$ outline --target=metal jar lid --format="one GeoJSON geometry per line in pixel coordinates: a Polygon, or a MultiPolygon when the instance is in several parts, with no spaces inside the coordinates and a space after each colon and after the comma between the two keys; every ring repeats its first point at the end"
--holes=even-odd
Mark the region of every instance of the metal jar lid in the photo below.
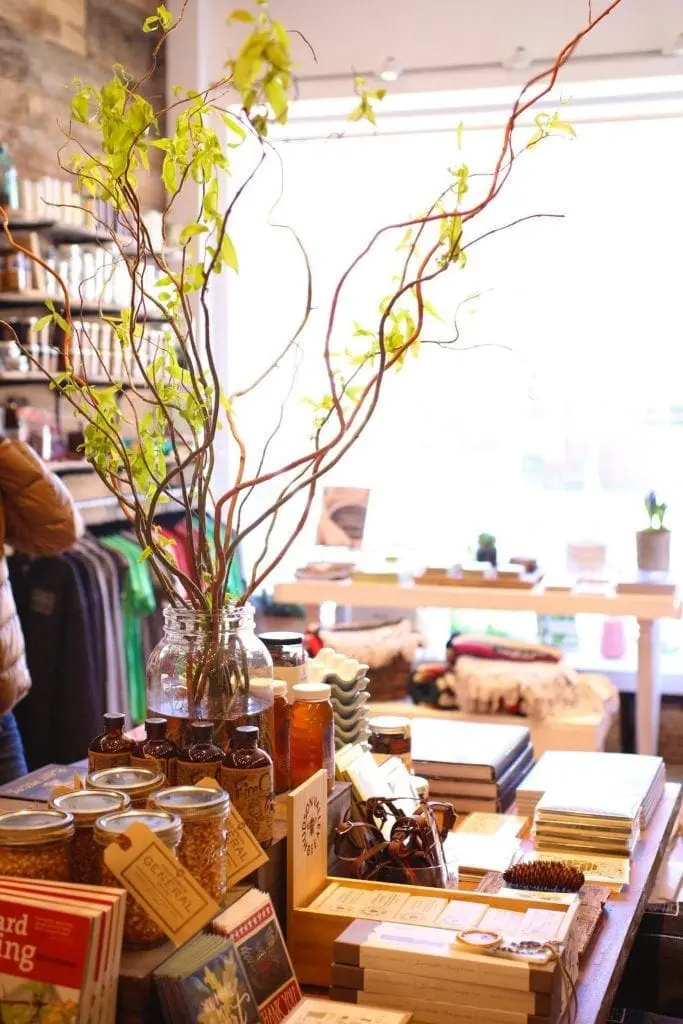
{"type": "Polygon", "coordinates": [[[159,791],[150,799],[150,806],[177,815],[184,821],[195,821],[212,817],[216,815],[226,815],[229,811],[230,803],[228,794],[223,790],[188,785],[168,788],[159,791]]]}
{"type": "Polygon", "coordinates": [[[168,846],[174,846],[179,843],[182,835],[182,823],[180,818],[176,815],[160,810],[131,809],[127,811],[104,815],[97,819],[94,828],[94,836],[97,842],[104,846],[114,841],[133,824],[138,823],[145,825],[152,831],[168,846]]]}
{"type": "Polygon", "coordinates": [[[410,734],[411,724],[410,719],[396,716],[377,716],[370,719],[368,723],[369,727],[372,732],[388,735],[393,735],[404,736],[410,734]]]}
{"type": "Polygon", "coordinates": [[[85,789],[70,793],[66,793],[50,798],[49,805],[51,809],[69,813],[73,816],[76,828],[83,827],[92,827],[97,819],[104,815],[127,810],[130,806],[130,798],[125,792],[115,791],[97,791],[85,789]]]}
{"type": "Polygon", "coordinates": [[[40,845],[56,841],[70,839],[74,833],[74,819],[72,815],[59,810],[37,810],[26,809],[10,812],[0,815],[0,846],[25,846],[40,845]]]}
{"type": "Polygon", "coordinates": [[[92,772],[87,776],[86,785],[88,789],[108,792],[112,791],[126,793],[133,801],[143,799],[163,787],[166,780],[163,773],[151,769],[134,767],[113,767],[92,772]]]}

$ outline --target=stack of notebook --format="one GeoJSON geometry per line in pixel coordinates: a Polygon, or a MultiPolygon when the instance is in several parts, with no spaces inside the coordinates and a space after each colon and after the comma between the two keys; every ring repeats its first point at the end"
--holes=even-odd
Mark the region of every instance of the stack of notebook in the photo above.
{"type": "Polygon", "coordinates": [[[563,799],[569,783],[571,787],[572,802],[577,805],[582,801],[585,806],[590,807],[598,784],[600,791],[623,797],[622,809],[631,806],[632,801],[638,801],[640,829],[645,829],[663,793],[666,777],[664,762],[661,757],[615,753],[552,751],[545,753],[518,788],[517,795],[517,814],[531,817],[544,794],[554,799],[553,793],[563,799]]]}
{"type": "Polygon", "coordinates": [[[536,848],[542,850],[554,850],[630,857],[640,834],[640,819],[641,799],[632,793],[616,790],[603,790],[598,783],[587,799],[586,794],[577,795],[565,788],[563,793],[553,788],[540,799],[536,807],[534,831],[536,848]]]}
{"type": "Polygon", "coordinates": [[[508,810],[514,802],[518,787],[533,766],[533,754],[529,730],[522,726],[470,723],[429,718],[412,720],[412,756],[415,772],[429,780],[430,799],[449,801],[458,812],[480,811],[497,813],[508,810]]]}

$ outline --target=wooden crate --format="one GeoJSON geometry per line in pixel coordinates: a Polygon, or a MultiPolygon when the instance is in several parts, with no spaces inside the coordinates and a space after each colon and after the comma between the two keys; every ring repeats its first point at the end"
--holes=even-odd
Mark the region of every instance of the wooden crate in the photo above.
{"type": "MultiPolygon", "coordinates": [[[[331,983],[334,942],[355,917],[328,914],[312,908],[311,904],[330,883],[337,882],[346,887],[398,892],[418,896],[436,896],[468,902],[482,902],[482,893],[343,879],[328,875],[327,859],[327,797],[325,772],[319,772],[288,796],[287,830],[290,840],[288,844],[288,945],[299,980],[304,984],[328,987],[331,983]]],[[[565,917],[556,939],[563,948],[563,959],[572,977],[577,977],[578,958],[573,947],[573,925],[579,906],[578,898],[566,899],[563,904],[549,904],[546,899],[527,896],[503,896],[486,894],[485,901],[492,908],[524,912],[530,909],[562,909],[565,917]]],[[[506,987],[505,980],[512,972],[526,972],[526,981],[518,978],[519,984],[528,984],[528,990],[549,993],[554,1004],[561,991],[561,971],[556,963],[540,966],[500,958],[494,961],[499,967],[502,988],[506,987]]],[[[493,957],[467,951],[462,956],[481,963],[482,969],[490,974],[493,957]]]]}

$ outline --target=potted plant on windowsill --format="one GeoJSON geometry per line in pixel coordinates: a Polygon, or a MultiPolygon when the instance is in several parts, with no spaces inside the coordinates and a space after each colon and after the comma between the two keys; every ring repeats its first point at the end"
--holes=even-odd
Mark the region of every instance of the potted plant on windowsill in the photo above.
{"type": "Polygon", "coordinates": [[[670,532],[664,525],[664,519],[667,509],[667,504],[658,502],[655,491],[647,493],[644,503],[649,520],[649,526],[636,534],[637,554],[637,564],[639,570],[652,572],[656,571],[665,572],[669,570],[670,556],[670,532]]]}
{"type": "MultiPolygon", "coordinates": [[[[267,653],[254,636],[249,601],[284,558],[305,525],[321,479],[363,435],[390,377],[407,366],[429,337],[431,283],[464,267],[471,248],[496,232],[547,214],[532,212],[512,223],[493,227],[489,213],[520,157],[554,134],[573,135],[573,129],[557,115],[531,109],[546,98],[580,42],[622,2],[613,0],[569,41],[548,68],[533,75],[521,91],[503,129],[497,158],[489,173],[473,175],[459,155],[459,131],[453,134],[453,166],[444,169],[444,186],[423,214],[407,214],[377,231],[347,266],[325,307],[323,331],[307,339],[307,347],[319,346],[321,390],[312,400],[312,424],[300,450],[277,455],[268,429],[257,444],[244,438],[241,410],[246,397],[261,394],[270,405],[274,371],[295,370],[302,339],[312,311],[315,271],[296,232],[289,228],[293,255],[302,267],[302,310],[297,330],[245,388],[230,391],[218,373],[216,355],[220,344],[210,302],[225,275],[238,272],[238,214],[263,163],[274,157],[269,132],[286,123],[295,75],[288,30],[270,14],[267,0],[257,0],[253,10],[234,10],[230,20],[245,34],[222,77],[200,93],[179,87],[156,107],[144,93],[168,36],[177,30],[190,0],[184,1],[177,21],[162,4],[145,20],[144,31],[157,34],[152,69],[139,81],[133,81],[119,65],[103,88],[78,83],[72,100],[63,170],[75,177],[77,190],[93,196],[93,226],[110,240],[118,266],[129,276],[130,299],[116,316],[105,317],[115,332],[111,362],[100,350],[60,274],[13,237],[7,212],[0,207],[0,218],[8,244],[55,279],[60,300],[50,304],[45,320],[61,331],[62,372],[47,372],[28,346],[25,353],[84,422],[84,456],[117,499],[168,597],[166,642],[153,654],[148,672],[150,708],[178,721],[200,716],[222,721],[250,709],[250,678],[272,674],[267,653]],[[351,281],[364,270],[381,244],[395,237],[396,246],[384,279],[393,281],[387,295],[378,290],[378,311],[372,320],[351,330],[339,322],[351,281]],[[160,247],[151,237],[138,200],[141,176],[157,173],[165,191],[160,247]],[[180,563],[154,518],[172,500],[182,513],[190,545],[189,565],[180,563]],[[240,543],[259,530],[260,552],[241,595],[230,593],[229,579],[240,543]],[[214,493],[216,461],[226,456],[216,443],[221,431],[229,438],[231,479],[224,493],[214,493]],[[146,331],[150,322],[166,324],[151,353],[146,331]],[[105,386],[89,383],[84,367],[94,367],[105,386]],[[178,237],[181,252],[172,259],[165,240],[178,237]],[[100,218],[101,203],[114,215],[100,218]]],[[[375,123],[375,102],[383,96],[356,79],[356,104],[348,118],[375,123]]],[[[453,309],[441,311],[455,322],[463,299],[453,287],[453,309]]],[[[255,301],[268,302],[268,281],[261,279],[255,301]]],[[[287,415],[288,387],[284,387],[280,420],[287,415]]],[[[457,345],[458,323],[454,338],[439,345],[457,345]]],[[[311,201],[333,201],[321,194],[311,201]]]]}

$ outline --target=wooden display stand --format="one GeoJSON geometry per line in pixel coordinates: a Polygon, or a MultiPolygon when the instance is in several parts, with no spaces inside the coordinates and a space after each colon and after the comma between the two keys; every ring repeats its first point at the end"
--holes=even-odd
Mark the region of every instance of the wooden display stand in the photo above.
{"type": "MultiPolygon", "coordinates": [[[[390,883],[368,882],[336,878],[328,874],[326,773],[319,772],[288,796],[287,830],[291,840],[288,845],[288,928],[287,941],[297,975],[302,984],[326,987],[330,985],[334,942],[354,918],[312,909],[311,904],[328,884],[338,882],[349,888],[390,891],[425,897],[438,895],[452,901],[481,902],[483,897],[478,893],[390,883]]],[[[500,959],[501,987],[505,987],[505,974],[524,972],[528,977],[525,983],[528,990],[551,994],[551,1003],[561,998],[561,972],[557,963],[540,966],[500,959]]],[[[565,917],[556,939],[564,948],[564,961],[571,975],[576,978],[578,959],[572,943],[572,925],[579,908],[579,901],[576,897],[564,907],[565,917]]],[[[487,895],[486,902],[493,908],[524,912],[530,909],[548,910],[548,902],[540,898],[487,895]]],[[[477,953],[463,952],[462,956],[490,967],[491,957],[477,953]]]]}

